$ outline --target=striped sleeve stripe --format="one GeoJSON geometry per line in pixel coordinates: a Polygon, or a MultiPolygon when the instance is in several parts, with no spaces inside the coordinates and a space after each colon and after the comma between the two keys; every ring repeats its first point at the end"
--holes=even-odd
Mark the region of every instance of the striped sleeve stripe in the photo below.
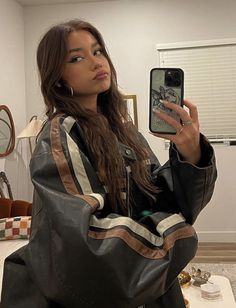
{"type": "Polygon", "coordinates": [[[91,186],[86,173],[79,149],[69,134],[75,122],[75,120],[73,117],[69,116],[64,119],[62,125],[67,133],[66,136],[69,153],[70,153],[71,161],[76,178],[79,183],[82,190],[83,194],[90,194],[92,191],[91,186]]]}
{"type": "Polygon", "coordinates": [[[99,203],[99,205],[98,210],[99,210],[103,209],[104,205],[104,199],[102,195],[97,193],[90,193],[89,196],[96,198],[96,199],[99,203]]]}
{"type": "Polygon", "coordinates": [[[67,117],[63,120],[63,121],[62,125],[68,134],[69,134],[73,126],[76,121],[73,117],[69,116],[67,117]]]}
{"type": "Polygon", "coordinates": [[[76,178],[81,188],[84,195],[89,195],[95,198],[96,198],[99,203],[99,210],[103,208],[104,204],[104,199],[102,195],[97,193],[94,193],[91,187],[90,182],[85,169],[84,166],[81,156],[81,154],[77,146],[69,134],[71,129],[75,123],[75,119],[72,117],[66,117],[63,122],[62,125],[65,129],[67,133],[66,135],[68,148],[70,155],[73,168],[76,178]]]}
{"type": "Polygon", "coordinates": [[[108,218],[98,219],[93,215],[90,220],[90,226],[102,229],[107,229],[107,231],[116,227],[120,228],[120,229],[125,227],[132,231],[134,233],[145,239],[153,245],[157,246],[161,246],[163,243],[163,239],[160,237],[155,235],[149,231],[141,225],[135,222],[135,221],[128,217],[124,217],[112,218],[114,219],[108,218]]]}
{"type": "Polygon", "coordinates": [[[92,191],[92,189],[86,173],[79,149],[75,143],[69,135],[70,134],[66,134],[67,142],[68,147],[71,159],[72,164],[77,180],[79,183],[82,190],[83,194],[90,194],[92,191]]]}
{"type": "Polygon", "coordinates": [[[50,137],[52,154],[60,176],[62,182],[64,187],[68,194],[75,195],[73,196],[78,196],[82,199],[86,201],[92,208],[97,209],[98,205],[98,201],[94,197],[82,195],[79,192],[74,182],[68,163],[64,154],[61,142],[60,127],[59,117],[55,117],[51,122],[51,126],[50,137]]]}
{"type": "Polygon", "coordinates": [[[167,236],[164,240],[164,244],[162,248],[158,249],[152,249],[148,247],[142,242],[130,234],[126,229],[118,228],[113,229],[108,231],[98,232],[93,231],[89,230],[89,236],[94,239],[101,240],[119,238],[123,241],[133,250],[140,255],[146,258],[155,260],[158,259],[163,258],[174,245],[176,241],[185,238],[192,237],[195,233],[194,229],[190,226],[186,226],[175,231],[167,236]]]}
{"type": "Polygon", "coordinates": [[[185,222],[185,221],[184,217],[180,214],[174,214],[166,218],[159,222],[157,226],[156,225],[156,229],[160,235],[163,235],[165,231],[166,231],[170,228],[179,223],[185,222]]]}

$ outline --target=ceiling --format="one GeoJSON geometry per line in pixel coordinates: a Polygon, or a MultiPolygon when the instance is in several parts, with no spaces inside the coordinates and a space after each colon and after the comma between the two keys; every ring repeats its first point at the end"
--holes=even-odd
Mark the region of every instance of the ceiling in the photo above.
{"type": "Polygon", "coordinates": [[[65,4],[72,4],[86,2],[86,3],[90,2],[94,2],[111,1],[116,1],[114,0],[16,0],[18,3],[24,6],[33,6],[40,5],[65,4]]]}

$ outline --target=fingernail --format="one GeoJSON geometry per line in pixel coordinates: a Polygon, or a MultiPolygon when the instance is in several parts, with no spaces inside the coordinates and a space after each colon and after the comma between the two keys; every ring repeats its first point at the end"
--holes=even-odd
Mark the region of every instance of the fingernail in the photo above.
{"type": "Polygon", "coordinates": [[[156,113],[160,113],[162,112],[158,109],[153,108],[152,111],[156,113]]]}
{"type": "Polygon", "coordinates": [[[168,101],[164,100],[159,100],[163,105],[164,103],[164,105],[168,103],[168,101]]]}

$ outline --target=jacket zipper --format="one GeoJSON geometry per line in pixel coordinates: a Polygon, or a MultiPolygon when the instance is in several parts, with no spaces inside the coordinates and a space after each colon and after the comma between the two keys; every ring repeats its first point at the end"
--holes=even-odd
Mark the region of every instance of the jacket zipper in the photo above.
{"type": "Polygon", "coordinates": [[[128,213],[128,217],[131,217],[132,213],[131,214],[130,199],[130,178],[131,168],[129,165],[125,167],[126,171],[126,205],[128,213]]]}

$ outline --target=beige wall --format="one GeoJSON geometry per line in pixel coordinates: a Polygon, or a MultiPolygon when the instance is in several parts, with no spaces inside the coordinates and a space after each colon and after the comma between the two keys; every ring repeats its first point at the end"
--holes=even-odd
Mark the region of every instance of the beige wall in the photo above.
{"type": "MultiPolygon", "coordinates": [[[[1,22],[0,33],[1,42],[0,55],[0,104],[7,105],[12,114],[15,125],[16,133],[18,133],[24,126],[26,122],[25,82],[24,48],[24,15],[23,8],[13,0],[0,0],[0,18],[1,22]]],[[[25,155],[20,143],[16,150],[10,155],[5,158],[0,158],[0,170],[5,171],[12,188],[14,198],[28,198],[28,185],[25,185],[28,177],[28,172],[24,158],[25,155]]]]}
{"type": "MultiPolygon", "coordinates": [[[[156,43],[168,43],[182,41],[206,40],[236,37],[236,21],[235,17],[236,5],[235,0],[198,0],[171,0],[167,1],[159,0],[119,0],[111,2],[85,3],[73,5],[58,5],[31,7],[25,8],[25,56],[27,120],[34,114],[42,115],[44,109],[39,90],[36,71],[35,58],[36,47],[40,37],[46,29],[54,23],[64,20],[77,17],[82,18],[91,22],[101,30],[118,73],[119,84],[122,91],[128,94],[136,94],[138,98],[138,113],[140,130],[147,138],[162,163],[167,159],[168,154],[164,147],[164,142],[148,135],[148,105],[149,73],[150,69],[158,64],[155,47],[156,43]]],[[[234,184],[236,180],[235,154],[236,148],[232,147],[218,146],[216,150],[219,173],[219,177],[214,196],[210,204],[201,214],[196,225],[200,238],[206,240],[236,240],[236,226],[235,222],[236,214],[236,197],[234,193],[234,184]]]]}

